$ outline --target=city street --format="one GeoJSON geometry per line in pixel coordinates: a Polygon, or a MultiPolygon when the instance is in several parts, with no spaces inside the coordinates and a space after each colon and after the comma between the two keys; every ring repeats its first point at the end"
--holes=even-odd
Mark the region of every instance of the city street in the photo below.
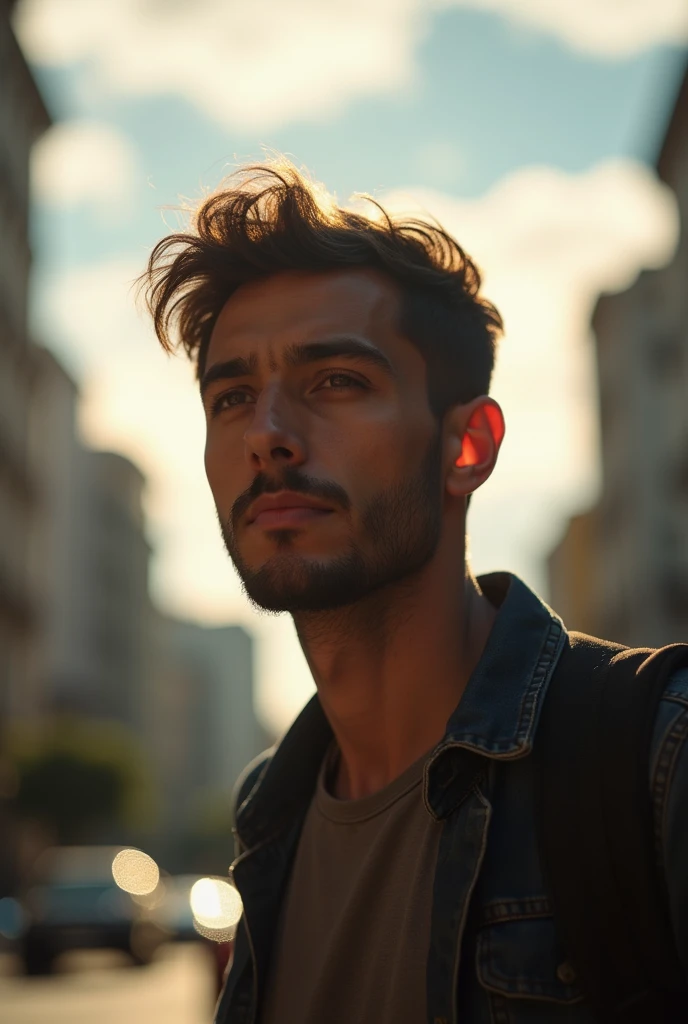
{"type": "Polygon", "coordinates": [[[10,957],[0,957],[0,1024],[94,1024],[207,1024],[211,1021],[214,1002],[211,961],[206,948],[197,943],[164,946],[153,965],[142,968],[132,968],[119,955],[99,952],[72,954],[64,958],[56,975],[49,978],[27,978],[16,974],[16,965],[10,957]]]}

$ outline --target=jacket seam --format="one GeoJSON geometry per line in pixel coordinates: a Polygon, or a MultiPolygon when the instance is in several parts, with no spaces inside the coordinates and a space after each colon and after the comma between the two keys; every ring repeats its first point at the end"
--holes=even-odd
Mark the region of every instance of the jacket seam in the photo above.
{"type": "Polygon", "coordinates": [[[556,995],[549,994],[544,983],[538,980],[529,979],[522,975],[515,977],[507,975],[500,971],[494,962],[493,949],[489,936],[486,935],[478,951],[478,970],[480,982],[487,991],[496,992],[509,998],[526,999],[569,1005],[582,1001],[583,995],[569,986],[560,983],[563,991],[572,992],[570,996],[561,998],[556,995]],[[490,977],[503,984],[503,988],[499,988],[496,983],[490,984],[490,977]]]}
{"type": "Polygon", "coordinates": [[[488,927],[514,921],[545,919],[553,918],[553,912],[547,901],[542,901],[542,906],[528,909],[508,911],[500,914],[496,904],[489,904],[483,908],[483,912],[481,916],[481,927],[488,927]]]}
{"type": "Polygon", "coordinates": [[[666,700],[688,707],[688,692],[676,690],[665,690],[662,695],[660,703],[666,700]]]}
{"type": "Polygon", "coordinates": [[[561,625],[556,619],[552,619],[548,630],[543,642],[531,682],[525,692],[521,701],[516,738],[520,746],[527,743],[532,734],[539,697],[551,669],[554,664],[558,644],[563,635],[563,629],[561,625]]]}

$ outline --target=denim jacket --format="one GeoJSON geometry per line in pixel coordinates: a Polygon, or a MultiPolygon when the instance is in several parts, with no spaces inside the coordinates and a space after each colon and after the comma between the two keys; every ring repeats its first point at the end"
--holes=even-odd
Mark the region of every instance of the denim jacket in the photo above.
{"type": "MultiPolygon", "coordinates": [[[[523,582],[511,574],[497,573],[479,579],[480,586],[499,610],[484,651],[442,739],[429,756],[424,772],[423,797],[428,813],[443,823],[434,881],[427,969],[427,1024],[535,1024],[539,1022],[582,1024],[594,1020],[557,938],[536,844],[532,747],[544,696],[566,639],[564,623],[523,582]]],[[[282,897],[319,768],[332,734],[316,696],[309,702],[278,747],[249,766],[238,783],[235,828],[238,855],[229,870],[243,900],[244,913],[237,932],[234,961],[217,1008],[216,1024],[254,1024],[258,1019],[282,897]]],[[[688,970],[688,670],[674,674],[660,703],[655,726],[649,775],[654,804],[659,853],[669,890],[678,952],[688,970]]]]}

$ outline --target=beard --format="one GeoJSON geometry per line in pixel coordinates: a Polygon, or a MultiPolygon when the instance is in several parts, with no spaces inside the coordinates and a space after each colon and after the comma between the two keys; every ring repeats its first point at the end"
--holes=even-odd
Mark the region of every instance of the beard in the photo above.
{"type": "Polygon", "coordinates": [[[437,430],[415,476],[392,486],[373,497],[361,511],[361,539],[353,538],[347,550],[327,561],[316,561],[299,554],[293,547],[294,530],[287,529],[270,531],[277,544],[277,553],[257,569],[250,568],[242,558],[236,540],[235,525],[251,503],[262,494],[286,489],[332,501],[346,511],[352,506],[344,489],[331,482],[315,481],[292,467],[283,470],[279,483],[268,481],[261,474],[235,503],[228,524],[220,523],[224,542],[248,598],[256,607],[265,611],[294,613],[327,611],[355,604],[374,592],[407,579],[417,573],[431,560],[439,543],[442,519],[441,481],[442,449],[441,434],[437,430]]]}

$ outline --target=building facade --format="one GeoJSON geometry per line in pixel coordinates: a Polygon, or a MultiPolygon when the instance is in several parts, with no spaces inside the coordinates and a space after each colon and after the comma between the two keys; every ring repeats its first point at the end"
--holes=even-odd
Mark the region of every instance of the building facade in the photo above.
{"type": "Polygon", "coordinates": [[[31,549],[31,586],[37,627],[31,647],[27,684],[15,700],[13,718],[42,720],[62,711],[121,723],[137,736],[152,772],[159,801],[158,831],[163,838],[188,835],[205,802],[225,795],[229,822],[229,796],[240,770],[271,742],[256,719],[254,707],[254,654],[252,637],[239,626],[206,626],[164,615],[154,607],[149,592],[150,547],[144,510],[145,477],[133,463],[116,453],[91,451],[81,442],[77,428],[78,387],[49,350],[33,348],[32,403],[29,420],[29,452],[35,504],[31,549]]]}
{"type": "Polygon", "coordinates": [[[80,440],[77,424],[78,387],[49,350],[32,347],[31,401],[28,418],[28,463],[34,493],[29,546],[30,590],[35,625],[24,686],[13,698],[11,717],[36,720],[62,710],[115,719],[136,730],[140,725],[139,703],[147,669],[151,611],[148,590],[149,549],[143,506],[145,479],[137,467],[119,454],[89,450],[80,440]]]}
{"type": "Polygon", "coordinates": [[[680,89],[657,164],[658,176],[676,193],[681,224],[679,245],[671,263],[661,270],[642,273],[633,286],[623,293],[600,298],[593,319],[598,367],[603,478],[602,492],[598,507],[573,519],[563,540],[549,558],[550,600],[569,626],[632,646],[658,646],[685,638],[688,630],[688,73],[680,89]]]}
{"type": "Polygon", "coordinates": [[[76,422],[78,392],[76,384],[48,350],[34,346],[32,352],[31,397],[28,420],[28,464],[34,495],[29,547],[30,587],[35,623],[25,684],[19,693],[14,694],[11,711],[14,718],[38,719],[48,711],[53,677],[72,662],[79,635],[72,581],[79,571],[75,559],[78,542],[82,448],[78,440],[76,422]]]}
{"type": "Polygon", "coordinates": [[[11,28],[9,0],[0,1],[0,718],[7,715],[26,682],[31,641],[36,629],[35,612],[30,591],[28,560],[34,492],[28,468],[28,417],[31,381],[31,358],[27,330],[27,297],[31,258],[29,239],[29,161],[32,144],[51,122],[11,28]]]}
{"type": "Polygon", "coordinates": [[[156,767],[167,832],[187,830],[198,817],[206,800],[216,795],[226,798],[228,821],[232,789],[242,769],[271,742],[258,722],[254,707],[254,646],[252,637],[240,626],[206,626],[156,613],[155,637],[156,645],[155,661],[145,696],[147,706],[145,734],[148,738],[149,752],[156,767]]]}
{"type": "Polygon", "coordinates": [[[151,610],[148,587],[150,548],[146,535],[143,501],[145,478],[134,464],[120,454],[83,450],[81,473],[81,500],[78,560],[80,567],[75,596],[82,633],[79,662],[75,664],[74,682],[79,691],[79,703],[82,710],[117,720],[137,730],[140,724],[140,701],[145,679],[151,610]]]}

